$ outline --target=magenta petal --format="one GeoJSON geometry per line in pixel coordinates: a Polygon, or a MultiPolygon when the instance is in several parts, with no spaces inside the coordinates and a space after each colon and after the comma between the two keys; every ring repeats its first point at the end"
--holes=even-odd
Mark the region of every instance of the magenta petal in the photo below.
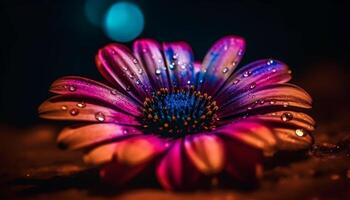
{"type": "Polygon", "coordinates": [[[312,99],[307,92],[300,88],[294,85],[285,83],[283,84],[267,85],[267,86],[250,91],[240,93],[231,99],[220,106],[220,110],[218,112],[218,118],[225,118],[234,117],[238,115],[248,114],[248,113],[252,114],[260,112],[264,113],[268,112],[272,109],[277,110],[286,110],[286,107],[293,108],[311,108],[312,99]]]}
{"type": "Polygon", "coordinates": [[[179,139],[180,140],[175,141],[166,154],[161,160],[156,170],[158,180],[163,187],[168,190],[187,189],[192,187],[196,184],[199,185],[198,181],[200,178],[200,174],[189,161],[184,153],[183,140],[179,139]]]}
{"type": "Polygon", "coordinates": [[[96,62],[98,70],[100,71],[102,75],[119,89],[125,92],[125,94],[129,95],[139,102],[143,102],[143,99],[150,94],[151,90],[152,89],[146,73],[144,73],[144,69],[139,65],[139,61],[134,57],[128,48],[120,44],[110,44],[100,49],[96,57],[96,62]]]}
{"type": "Polygon", "coordinates": [[[140,65],[142,65],[151,82],[155,89],[159,90],[161,88],[170,88],[170,81],[169,83],[168,78],[165,60],[163,56],[161,47],[159,43],[153,40],[147,39],[142,39],[134,42],[133,47],[133,51],[136,57],[140,61],[140,65]]]}
{"type": "Polygon", "coordinates": [[[242,93],[247,91],[268,85],[280,83],[284,83],[288,82],[291,78],[290,71],[287,65],[279,61],[275,60],[271,60],[264,59],[266,60],[260,60],[249,64],[241,68],[232,75],[227,83],[224,87],[222,91],[218,94],[219,96],[223,94],[230,94],[228,95],[224,95],[220,98],[218,103],[226,102],[233,97],[238,93],[242,93]]]}
{"type": "Polygon", "coordinates": [[[186,86],[194,83],[194,75],[193,56],[192,49],[187,43],[183,42],[177,42],[175,43],[163,43],[163,49],[169,75],[169,78],[171,82],[172,87],[182,88],[186,86]]]}
{"type": "Polygon", "coordinates": [[[108,86],[103,84],[83,77],[73,76],[68,76],[60,78],[54,82],[51,86],[50,91],[57,94],[66,95],[75,95],[80,97],[83,99],[84,97],[97,100],[105,103],[117,109],[135,116],[140,115],[141,113],[136,104],[132,100],[116,90],[108,86]]]}
{"type": "Polygon", "coordinates": [[[140,125],[136,118],[128,114],[123,113],[115,109],[110,108],[103,104],[98,104],[98,102],[90,101],[84,98],[81,99],[74,96],[62,95],[64,96],[55,96],[47,100],[41,104],[38,110],[40,117],[47,119],[61,120],[80,121],[102,122],[106,122],[119,124],[124,125],[140,125]]]}
{"type": "Polygon", "coordinates": [[[245,47],[245,43],[244,39],[236,36],[227,36],[222,38],[215,43],[208,52],[203,60],[201,74],[199,78],[199,83],[198,87],[204,92],[206,92],[211,95],[214,95],[223,85],[231,75],[239,62],[243,54],[245,47]]]}

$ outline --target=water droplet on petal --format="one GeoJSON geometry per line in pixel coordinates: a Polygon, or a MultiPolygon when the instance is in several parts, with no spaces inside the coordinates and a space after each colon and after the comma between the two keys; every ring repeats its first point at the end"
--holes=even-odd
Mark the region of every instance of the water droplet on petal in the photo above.
{"type": "Polygon", "coordinates": [[[270,103],[272,105],[276,103],[274,100],[271,100],[270,103]]]}
{"type": "Polygon", "coordinates": [[[305,133],[303,129],[296,129],[295,132],[296,135],[300,137],[306,136],[305,135],[305,133]]]}
{"type": "Polygon", "coordinates": [[[173,59],[177,59],[178,56],[175,52],[173,55],[173,59]]]}
{"type": "Polygon", "coordinates": [[[171,63],[169,66],[169,67],[172,71],[175,67],[175,63],[171,63]]]}
{"type": "Polygon", "coordinates": [[[274,74],[277,70],[275,68],[272,68],[271,70],[274,74]]]}
{"type": "Polygon", "coordinates": [[[238,56],[244,55],[243,54],[243,50],[241,48],[238,52],[238,56]]]}
{"type": "Polygon", "coordinates": [[[256,87],[256,83],[252,83],[249,87],[249,89],[254,89],[256,87]]]}
{"type": "Polygon", "coordinates": [[[281,120],[285,122],[289,121],[293,119],[293,114],[289,112],[286,112],[281,115],[281,120]]]}
{"type": "Polygon", "coordinates": [[[190,85],[191,83],[190,79],[189,81],[188,79],[187,84],[190,85]]]}
{"type": "Polygon", "coordinates": [[[243,73],[243,77],[245,77],[245,78],[250,76],[251,75],[251,71],[246,71],[243,73]]]}
{"type": "Polygon", "coordinates": [[[131,88],[130,86],[126,86],[126,91],[130,92],[131,88]]]}
{"type": "Polygon", "coordinates": [[[160,69],[156,69],[155,73],[156,75],[160,75],[161,74],[161,70],[160,69]]]}
{"type": "Polygon", "coordinates": [[[123,134],[127,134],[129,132],[127,130],[123,130],[123,134]]]}
{"type": "Polygon", "coordinates": [[[101,112],[97,112],[95,115],[95,119],[100,122],[103,122],[105,119],[105,117],[103,113],[101,112]]]}
{"type": "Polygon", "coordinates": [[[138,74],[142,74],[143,72],[142,68],[138,68],[138,71],[137,69],[138,74]]]}
{"type": "Polygon", "coordinates": [[[110,92],[112,95],[116,95],[117,93],[117,91],[116,90],[111,90],[110,92]]]}
{"type": "Polygon", "coordinates": [[[233,84],[235,85],[238,84],[240,80],[239,79],[235,79],[237,80],[234,80],[233,84]]]}
{"type": "Polygon", "coordinates": [[[292,71],[290,70],[288,70],[288,74],[292,74],[292,71]]]}
{"type": "Polygon", "coordinates": [[[141,82],[138,78],[136,81],[137,86],[138,85],[142,84],[141,83],[141,82]]]}
{"type": "Polygon", "coordinates": [[[287,102],[283,102],[283,107],[288,107],[289,105],[289,103],[287,102]]]}
{"type": "Polygon", "coordinates": [[[262,106],[265,102],[264,100],[260,100],[259,102],[262,106]]]}
{"type": "Polygon", "coordinates": [[[137,64],[138,62],[138,60],[134,58],[133,61],[133,63],[137,64]]]}
{"type": "Polygon", "coordinates": [[[76,91],[76,87],[73,85],[72,85],[68,87],[68,90],[71,92],[75,92],[76,91]]]}
{"type": "Polygon", "coordinates": [[[270,59],[270,60],[267,61],[267,65],[271,65],[275,62],[274,61],[270,59]]]}
{"type": "Polygon", "coordinates": [[[61,108],[61,110],[65,111],[69,108],[65,105],[62,105],[61,108]]]}
{"type": "Polygon", "coordinates": [[[117,53],[115,52],[117,51],[113,50],[110,52],[114,55],[117,53]]]}
{"type": "Polygon", "coordinates": [[[229,69],[226,67],[224,67],[222,71],[223,73],[227,73],[229,69]]]}
{"type": "Polygon", "coordinates": [[[82,108],[86,107],[86,104],[84,102],[80,102],[76,104],[77,107],[82,108]]]}
{"type": "Polygon", "coordinates": [[[75,116],[79,114],[79,110],[75,108],[71,109],[69,113],[73,116],[75,116]]]}

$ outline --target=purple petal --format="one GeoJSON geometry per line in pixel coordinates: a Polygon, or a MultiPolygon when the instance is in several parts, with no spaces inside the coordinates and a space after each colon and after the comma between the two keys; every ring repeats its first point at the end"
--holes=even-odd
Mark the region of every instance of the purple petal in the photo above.
{"type": "Polygon", "coordinates": [[[237,71],[232,75],[227,83],[217,96],[224,97],[219,99],[219,103],[225,102],[240,93],[242,93],[250,90],[268,85],[280,83],[284,83],[288,82],[291,78],[290,71],[287,65],[279,61],[274,60],[270,60],[264,59],[266,60],[260,60],[247,65],[243,67],[237,71]]]}
{"type": "Polygon", "coordinates": [[[145,72],[148,76],[153,86],[158,90],[161,88],[170,88],[170,82],[168,81],[168,77],[166,67],[165,60],[162,54],[161,47],[159,43],[153,40],[147,39],[141,39],[143,40],[138,40],[134,42],[133,47],[133,51],[137,59],[140,61],[140,65],[142,65],[145,70],[145,72]]]}
{"type": "Polygon", "coordinates": [[[152,89],[146,73],[144,73],[144,69],[139,65],[139,61],[134,57],[128,48],[120,44],[110,44],[100,49],[96,57],[96,61],[97,67],[103,76],[118,88],[119,90],[132,97],[139,102],[143,102],[144,98],[149,95],[152,89]]]}
{"type": "Polygon", "coordinates": [[[170,80],[173,87],[183,88],[184,87],[194,83],[194,75],[193,56],[192,49],[187,43],[183,42],[178,42],[174,43],[163,43],[163,49],[166,62],[170,80]]]}
{"type": "Polygon", "coordinates": [[[193,187],[196,182],[198,187],[198,180],[201,178],[199,173],[187,158],[184,152],[183,142],[181,138],[180,140],[175,141],[173,145],[170,148],[168,152],[164,156],[160,162],[156,170],[158,180],[163,187],[168,190],[172,190],[179,189],[189,188],[193,187]]]}
{"type": "Polygon", "coordinates": [[[78,126],[69,126],[63,129],[59,135],[57,141],[59,145],[68,149],[77,149],[90,147],[98,144],[105,143],[105,142],[118,140],[126,137],[126,136],[142,134],[143,133],[133,127],[121,126],[116,124],[110,123],[101,123],[99,124],[93,124],[78,126]]]}
{"type": "Polygon", "coordinates": [[[41,118],[50,119],[60,120],[81,121],[104,122],[120,124],[125,125],[141,125],[133,116],[123,113],[117,110],[107,107],[103,104],[98,104],[98,102],[94,102],[84,98],[80,99],[75,96],[62,95],[64,96],[55,96],[47,100],[41,104],[38,110],[39,114],[41,118]]]}
{"type": "MultiPolygon", "coordinates": [[[[227,137],[233,140],[237,140],[258,149],[261,149],[265,155],[270,156],[275,152],[277,144],[276,143],[276,138],[273,133],[272,130],[257,120],[244,119],[246,120],[239,120],[241,121],[234,122],[225,126],[217,128],[214,132],[225,137],[227,137]]],[[[231,155],[226,155],[229,156],[231,155]]]]}
{"type": "Polygon", "coordinates": [[[85,97],[95,99],[110,105],[115,108],[128,113],[135,116],[140,115],[141,113],[136,104],[132,100],[116,90],[108,86],[103,84],[83,77],[71,76],[66,76],[68,77],[63,77],[55,81],[51,86],[50,91],[57,94],[66,95],[70,95],[74,94],[83,98],[85,97]]]}
{"type": "Polygon", "coordinates": [[[284,83],[286,84],[280,84],[270,85],[250,91],[247,91],[241,94],[237,93],[235,97],[221,105],[218,114],[218,118],[226,118],[233,117],[238,115],[254,113],[259,112],[264,112],[269,111],[269,109],[285,110],[285,107],[296,108],[311,108],[312,99],[304,90],[294,85],[284,83]]]}
{"type": "Polygon", "coordinates": [[[239,62],[243,54],[245,47],[245,43],[244,39],[236,36],[226,36],[215,43],[211,48],[205,57],[202,66],[201,74],[199,78],[199,83],[198,87],[204,92],[206,92],[211,95],[214,95],[223,85],[231,75],[239,62]]]}
{"type": "Polygon", "coordinates": [[[222,140],[214,135],[204,134],[197,134],[199,135],[190,136],[185,138],[184,146],[185,146],[186,153],[190,160],[197,169],[203,173],[208,175],[215,174],[221,171],[224,167],[225,161],[225,157],[224,146],[222,140]]]}

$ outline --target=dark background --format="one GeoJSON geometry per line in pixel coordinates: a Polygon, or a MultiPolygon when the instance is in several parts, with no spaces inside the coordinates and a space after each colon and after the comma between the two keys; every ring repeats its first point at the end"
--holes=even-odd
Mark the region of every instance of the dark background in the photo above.
{"type": "MultiPolygon", "coordinates": [[[[326,112],[322,117],[327,118],[327,112],[332,113],[332,106],[339,106],[348,107],[347,97],[349,92],[348,67],[346,62],[349,36],[347,29],[349,25],[348,7],[345,3],[332,1],[306,1],[302,2],[268,1],[228,1],[220,0],[187,1],[142,0],[134,1],[141,7],[145,16],[145,28],[140,37],[150,37],[162,41],[185,40],[193,47],[196,59],[200,60],[214,41],[227,34],[233,34],[245,37],[247,41],[247,51],[241,65],[258,59],[271,57],[286,62],[294,71],[294,81],[311,93],[315,101],[315,107],[314,111],[317,120],[319,112],[326,112]]],[[[84,0],[59,0],[55,1],[49,0],[22,1],[16,0],[2,1],[0,11],[1,28],[0,89],[1,93],[0,114],[1,122],[20,124],[29,124],[39,121],[36,110],[39,104],[50,96],[48,90],[50,83],[60,76],[69,75],[81,75],[100,80],[101,78],[94,66],[94,56],[98,48],[112,41],[108,39],[102,31],[89,23],[84,14],[84,0]]]]}

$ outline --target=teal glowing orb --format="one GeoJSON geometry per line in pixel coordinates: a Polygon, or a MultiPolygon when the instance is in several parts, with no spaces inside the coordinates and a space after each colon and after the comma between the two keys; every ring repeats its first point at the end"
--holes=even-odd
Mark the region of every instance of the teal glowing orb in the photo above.
{"type": "Polygon", "coordinates": [[[119,2],[112,5],[108,10],[105,16],[104,23],[104,28],[105,32],[110,39],[121,42],[126,42],[130,41],[134,39],[139,35],[140,35],[144,27],[144,17],[142,12],[138,6],[132,3],[128,2],[119,2]]]}

